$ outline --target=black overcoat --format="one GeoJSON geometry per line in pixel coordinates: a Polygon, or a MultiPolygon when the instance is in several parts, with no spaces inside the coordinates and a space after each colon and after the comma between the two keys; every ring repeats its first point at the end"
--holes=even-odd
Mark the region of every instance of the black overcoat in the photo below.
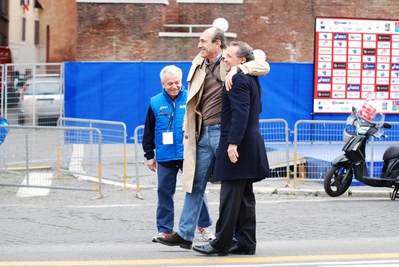
{"type": "Polygon", "coordinates": [[[216,160],[213,177],[213,181],[217,181],[239,179],[251,179],[258,178],[260,180],[270,176],[269,164],[266,153],[264,142],[259,130],[259,116],[262,109],[261,94],[261,89],[258,81],[258,77],[239,73],[233,76],[233,88],[229,91],[223,90],[222,103],[221,126],[221,135],[216,160]],[[227,153],[228,144],[237,144],[239,156],[237,163],[231,163],[227,153]]]}

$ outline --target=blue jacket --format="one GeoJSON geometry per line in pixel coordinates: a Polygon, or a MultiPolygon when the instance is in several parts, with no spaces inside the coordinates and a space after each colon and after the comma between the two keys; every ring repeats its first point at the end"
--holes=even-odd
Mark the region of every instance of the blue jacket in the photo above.
{"type": "Polygon", "coordinates": [[[178,95],[174,103],[163,88],[162,92],[152,97],[150,101],[150,105],[147,113],[142,144],[146,159],[148,160],[155,157],[157,162],[166,162],[176,160],[183,160],[183,122],[186,108],[187,92],[182,86],[182,89],[178,95]],[[173,144],[165,145],[162,142],[162,137],[163,133],[168,131],[173,133],[173,144]],[[154,154],[154,148],[156,151],[156,157],[154,154]]]}

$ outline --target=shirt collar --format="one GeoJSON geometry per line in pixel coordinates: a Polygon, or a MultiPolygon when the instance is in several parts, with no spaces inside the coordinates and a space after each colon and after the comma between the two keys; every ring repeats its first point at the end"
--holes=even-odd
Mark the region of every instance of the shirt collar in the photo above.
{"type": "MultiPolygon", "coordinates": [[[[222,59],[222,52],[215,58],[214,63],[217,63],[221,61],[222,59]]],[[[208,59],[206,57],[205,59],[205,64],[208,65],[210,64],[208,59]]]]}

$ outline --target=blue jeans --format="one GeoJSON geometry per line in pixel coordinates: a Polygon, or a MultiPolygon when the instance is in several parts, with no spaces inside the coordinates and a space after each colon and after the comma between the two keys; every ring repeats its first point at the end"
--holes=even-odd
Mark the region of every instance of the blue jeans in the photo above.
{"type": "MultiPolygon", "coordinates": [[[[177,172],[182,169],[183,165],[183,161],[172,161],[170,162],[158,162],[157,166],[158,182],[158,190],[157,188],[158,199],[156,215],[156,225],[159,233],[172,233],[174,225],[174,196],[176,189],[177,172]]],[[[202,206],[198,223],[198,226],[203,227],[207,227],[213,223],[210,221],[209,210],[208,212],[207,202],[205,201],[202,206]]]]}
{"type": "Polygon", "coordinates": [[[180,237],[187,241],[192,242],[194,239],[196,225],[204,227],[208,227],[213,224],[210,216],[208,222],[203,221],[199,224],[199,218],[201,210],[201,207],[205,206],[208,213],[207,200],[205,193],[206,186],[215,162],[217,148],[218,148],[220,136],[220,124],[208,126],[204,127],[203,126],[197,146],[196,157],[196,165],[194,177],[193,188],[191,193],[186,193],[182,213],[180,219],[178,233],[180,237]]]}

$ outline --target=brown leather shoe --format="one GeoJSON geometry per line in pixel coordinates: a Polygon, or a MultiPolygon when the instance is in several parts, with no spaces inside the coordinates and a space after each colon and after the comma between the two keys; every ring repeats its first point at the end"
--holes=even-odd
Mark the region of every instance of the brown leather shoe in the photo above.
{"type": "Polygon", "coordinates": [[[156,239],[158,243],[169,246],[179,246],[182,248],[187,249],[191,249],[192,247],[192,242],[187,241],[180,237],[177,233],[178,232],[174,232],[170,237],[157,237],[157,239],[156,239]]]}

